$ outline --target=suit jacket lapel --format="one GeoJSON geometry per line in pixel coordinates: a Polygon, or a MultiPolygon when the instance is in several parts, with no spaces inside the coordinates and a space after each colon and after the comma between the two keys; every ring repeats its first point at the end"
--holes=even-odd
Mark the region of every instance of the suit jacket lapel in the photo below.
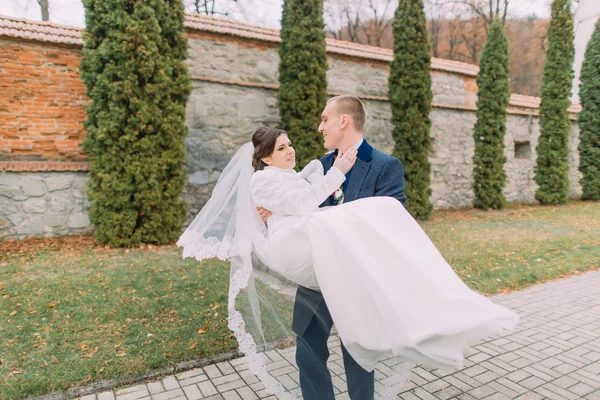
{"type": "MultiPolygon", "coordinates": [[[[334,161],[334,154],[333,152],[321,159],[324,169],[325,173],[326,173],[330,170],[333,165],[334,161]]],[[[333,195],[330,195],[324,202],[321,206],[331,206],[335,205],[333,197],[333,195]]]]}
{"type": "Polygon", "coordinates": [[[326,173],[330,170],[333,165],[334,161],[334,152],[333,152],[322,158],[322,162],[324,169],[325,173],[326,173]]]}
{"type": "Polygon", "coordinates": [[[349,180],[345,190],[344,201],[352,201],[357,199],[361,188],[364,182],[366,176],[370,168],[371,164],[373,149],[371,145],[364,139],[358,150],[357,159],[354,166],[351,171],[347,176],[349,180]]]}
{"type": "Polygon", "coordinates": [[[352,169],[352,171],[344,197],[344,201],[351,201],[356,200],[358,196],[363,183],[371,165],[370,163],[357,158],[355,164],[352,169]]]}

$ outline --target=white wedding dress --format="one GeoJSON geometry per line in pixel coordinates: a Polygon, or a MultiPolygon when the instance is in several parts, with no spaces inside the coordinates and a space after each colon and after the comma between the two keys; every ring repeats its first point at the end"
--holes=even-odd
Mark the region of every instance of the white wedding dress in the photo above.
{"type": "Polygon", "coordinates": [[[394,355],[418,364],[447,369],[461,368],[465,351],[470,342],[515,327],[519,318],[515,313],[497,305],[467,287],[450,267],[418,224],[397,200],[389,197],[373,197],[324,208],[318,206],[345,181],[345,175],[334,166],[325,176],[320,161],[313,161],[301,172],[270,167],[253,174],[251,182],[251,193],[256,206],[268,209],[274,214],[268,219],[268,236],[254,239],[255,250],[278,273],[299,285],[321,291],[341,339],[352,357],[366,370],[372,370],[380,359],[394,355]]]}

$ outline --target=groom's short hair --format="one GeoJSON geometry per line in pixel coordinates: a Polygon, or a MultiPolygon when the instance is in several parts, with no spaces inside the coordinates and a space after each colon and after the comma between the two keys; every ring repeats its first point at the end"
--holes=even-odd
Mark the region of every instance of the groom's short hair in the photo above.
{"type": "Polygon", "coordinates": [[[354,126],[358,131],[363,132],[366,119],[366,110],[364,105],[358,97],[350,95],[341,95],[330,98],[327,102],[327,104],[334,103],[338,117],[344,114],[351,116],[354,126]]]}

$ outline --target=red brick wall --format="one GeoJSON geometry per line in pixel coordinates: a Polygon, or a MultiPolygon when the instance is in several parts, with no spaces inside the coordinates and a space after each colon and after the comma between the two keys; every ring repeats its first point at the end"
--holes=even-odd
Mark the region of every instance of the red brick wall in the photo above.
{"type": "Polygon", "coordinates": [[[85,94],[85,87],[79,78],[78,67],[81,57],[81,47],[27,41],[15,38],[0,37],[0,160],[67,160],[71,161],[86,160],[86,155],[81,152],[81,141],[85,134],[83,126],[89,101],[85,94]]]}

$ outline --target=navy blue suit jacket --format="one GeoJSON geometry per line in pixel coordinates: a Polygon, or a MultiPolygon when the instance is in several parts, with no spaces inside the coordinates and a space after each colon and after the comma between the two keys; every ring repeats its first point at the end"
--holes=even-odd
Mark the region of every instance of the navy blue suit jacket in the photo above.
{"type": "MultiPolygon", "coordinates": [[[[404,192],[405,187],[404,180],[404,169],[400,160],[374,149],[365,139],[358,150],[357,158],[354,166],[347,175],[344,184],[344,203],[367,197],[382,196],[394,197],[404,204],[407,197],[404,192]]],[[[326,310],[323,296],[320,292],[299,286],[295,302],[292,329],[298,334],[302,334],[315,315],[326,310]]],[[[336,152],[332,152],[320,159],[326,173],[333,165],[336,152]]],[[[336,203],[331,195],[321,206],[332,206],[336,203]]]]}

